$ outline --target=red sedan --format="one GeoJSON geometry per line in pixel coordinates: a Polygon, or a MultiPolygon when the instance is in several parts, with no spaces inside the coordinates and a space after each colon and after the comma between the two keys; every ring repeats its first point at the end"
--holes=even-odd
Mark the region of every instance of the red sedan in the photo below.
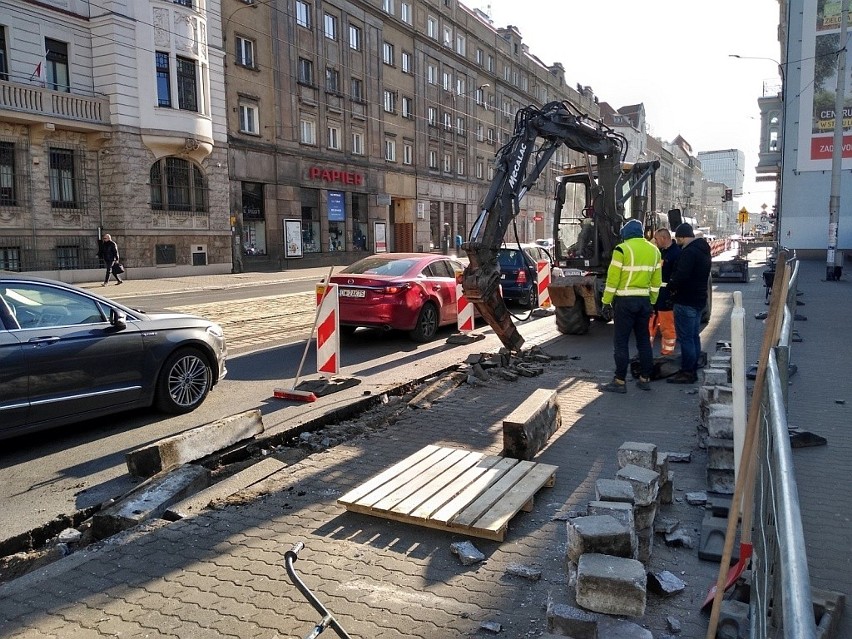
{"type": "Polygon", "coordinates": [[[350,334],[358,327],[374,327],[408,331],[413,341],[424,342],[433,339],[439,327],[457,322],[455,273],[464,269],[463,263],[448,256],[422,253],[387,253],[369,256],[353,264],[331,277],[331,282],[338,284],[341,333],[350,334]]]}

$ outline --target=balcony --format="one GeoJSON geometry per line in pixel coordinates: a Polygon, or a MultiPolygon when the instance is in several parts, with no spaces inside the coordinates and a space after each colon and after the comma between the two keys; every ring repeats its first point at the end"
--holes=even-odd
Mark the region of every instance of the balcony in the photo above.
{"type": "Polygon", "coordinates": [[[78,94],[50,90],[42,87],[25,85],[6,81],[0,81],[0,114],[5,119],[26,123],[36,121],[61,123],[63,127],[83,131],[102,130],[109,125],[109,100],[104,97],[91,97],[78,94]]]}

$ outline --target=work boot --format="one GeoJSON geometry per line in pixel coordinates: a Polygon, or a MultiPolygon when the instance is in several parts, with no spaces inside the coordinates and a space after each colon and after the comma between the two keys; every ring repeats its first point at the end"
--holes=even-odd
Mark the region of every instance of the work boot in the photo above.
{"type": "Polygon", "coordinates": [[[650,379],[645,377],[640,376],[636,383],[637,388],[644,391],[650,391],[651,389],[650,383],[650,379]]]}
{"type": "Polygon", "coordinates": [[[625,381],[617,378],[613,378],[613,380],[606,384],[599,385],[599,390],[603,392],[611,392],[615,393],[626,394],[626,385],[625,381]]]}
{"type": "Polygon", "coordinates": [[[679,371],[674,375],[667,379],[667,383],[678,384],[694,384],[697,380],[697,374],[685,371],[679,371]]]}

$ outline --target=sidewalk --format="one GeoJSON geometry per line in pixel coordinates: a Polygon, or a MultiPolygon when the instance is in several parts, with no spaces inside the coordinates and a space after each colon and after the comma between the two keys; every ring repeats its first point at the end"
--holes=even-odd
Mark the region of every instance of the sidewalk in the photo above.
{"type": "MultiPolygon", "coordinates": [[[[510,382],[492,380],[479,387],[464,385],[427,411],[403,408],[387,427],[376,423],[373,433],[309,456],[215,510],[174,523],[159,522],[68,557],[47,568],[0,587],[0,635],[7,637],[251,637],[305,636],[319,618],[285,577],[282,554],[297,540],[306,543],[295,567],[352,636],[366,639],[416,637],[427,639],[492,635],[479,628],[484,621],[500,623],[505,638],[538,637],[546,628],[545,607],[549,597],[559,603],[572,600],[564,564],[565,523],[558,518],[594,499],[595,479],[615,477],[617,448],[626,440],[655,443],[661,451],[692,452],[690,464],[673,464],[676,503],[661,508],[661,515],[677,519],[696,540],[704,510],[686,503],[684,493],[705,489],[706,452],[697,448],[698,397],[693,388],[655,382],[650,394],[630,388],[627,396],[600,394],[595,386],[611,377],[612,351],[591,348],[584,338],[557,336],[542,345],[547,354],[564,357],[547,364],[543,376],[510,382]],[[502,447],[502,420],[537,387],[558,390],[563,425],[535,461],[557,465],[556,484],[537,493],[533,510],[513,518],[505,542],[471,539],[487,560],[465,568],[449,550],[450,544],[465,537],[345,511],[335,499],[428,443],[498,454],[502,447]],[[506,573],[512,563],[541,569],[541,580],[531,581],[506,573]]],[[[799,367],[790,387],[790,423],[828,438],[828,446],[794,450],[812,586],[852,593],[852,529],[849,525],[852,489],[846,469],[850,457],[848,347],[844,318],[852,317],[852,286],[848,280],[823,283],[824,263],[802,263],[799,279],[807,322],[796,323],[804,342],[793,344],[792,359],[799,367]]],[[[719,569],[714,563],[697,560],[697,550],[666,547],[657,536],[648,570],[669,570],[688,583],[685,591],[668,600],[649,594],[647,615],[635,620],[659,637],[666,633],[666,615],[679,619],[684,639],[704,638],[707,620],[697,611],[719,569]]],[[[730,291],[743,290],[750,362],[756,361],[763,325],[753,315],[765,309],[760,263],[751,262],[751,283],[716,285],[714,317],[701,339],[708,350],[729,334],[730,291]]],[[[154,281],[162,287],[225,285],[226,279],[282,274],[244,274],[205,277],[203,282],[154,281]]],[[[852,638],[852,626],[846,613],[839,636],[852,638]]],[[[329,402],[325,410],[339,410],[340,402],[329,402]]],[[[592,331],[606,332],[612,328],[593,324],[592,331]]]]}

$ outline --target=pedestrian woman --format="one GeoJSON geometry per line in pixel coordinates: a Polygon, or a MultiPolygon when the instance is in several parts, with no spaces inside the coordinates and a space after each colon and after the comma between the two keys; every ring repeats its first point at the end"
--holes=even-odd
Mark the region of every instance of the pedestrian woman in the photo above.
{"type": "Polygon", "coordinates": [[[112,239],[110,234],[104,234],[101,246],[100,255],[106,266],[105,278],[102,286],[107,286],[111,274],[115,276],[117,286],[123,283],[119,276],[118,272],[113,270],[115,266],[119,264],[120,257],[117,245],[112,239]]]}

